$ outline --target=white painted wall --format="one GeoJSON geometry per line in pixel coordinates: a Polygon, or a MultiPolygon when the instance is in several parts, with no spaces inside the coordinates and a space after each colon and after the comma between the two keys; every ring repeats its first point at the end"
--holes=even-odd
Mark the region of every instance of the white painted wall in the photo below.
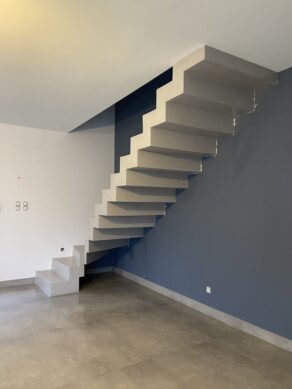
{"type": "Polygon", "coordinates": [[[0,0],[0,40],[1,56],[0,79],[0,114],[1,122],[64,131],[69,131],[134,91],[204,44],[208,45],[278,71],[292,66],[292,55],[291,44],[292,26],[291,22],[292,6],[291,0],[152,0],[75,0],[68,1],[54,0],[0,0]]]}
{"type": "Polygon", "coordinates": [[[10,125],[0,124],[0,281],[31,277],[35,276],[35,271],[50,268],[52,257],[70,255],[72,251],[72,245],[83,244],[87,237],[88,231],[89,217],[93,215],[94,205],[101,197],[101,190],[109,187],[110,175],[113,171],[114,161],[114,125],[109,125],[101,128],[82,131],[70,134],[10,125]],[[29,212],[16,212],[15,207],[16,201],[29,201],[29,212]],[[65,248],[64,252],[59,251],[61,247],[65,248]]]}

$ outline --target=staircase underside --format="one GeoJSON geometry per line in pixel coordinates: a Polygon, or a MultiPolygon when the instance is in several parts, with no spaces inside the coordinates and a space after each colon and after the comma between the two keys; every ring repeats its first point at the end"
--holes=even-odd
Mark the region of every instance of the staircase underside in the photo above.
{"type": "Polygon", "coordinates": [[[156,216],[165,216],[167,204],[176,203],[176,189],[188,189],[188,179],[190,175],[199,174],[202,170],[202,159],[217,156],[217,139],[221,136],[234,135],[236,119],[239,114],[254,111],[256,106],[255,101],[256,94],[259,90],[276,84],[278,76],[275,72],[212,48],[204,46],[175,65],[173,69],[173,80],[157,90],[156,101],[156,108],[143,116],[143,132],[131,138],[130,154],[120,158],[120,172],[111,175],[111,187],[102,192],[102,203],[95,205],[95,212],[90,222],[89,241],[83,246],[75,246],[72,257],[65,259],[54,259],[52,269],[37,273],[35,282],[50,296],[79,291],[79,277],[84,275],[84,264],[97,260],[116,248],[126,246],[131,238],[143,238],[143,229],[155,226],[156,216]]]}

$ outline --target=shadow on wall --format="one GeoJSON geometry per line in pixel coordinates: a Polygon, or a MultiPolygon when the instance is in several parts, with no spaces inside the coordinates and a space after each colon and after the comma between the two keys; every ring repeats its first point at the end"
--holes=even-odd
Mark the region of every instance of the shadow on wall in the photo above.
{"type": "Polygon", "coordinates": [[[71,131],[70,132],[95,129],[102,128],[115,124],[115,105],[113,105],[82,124],[71,131]]]}

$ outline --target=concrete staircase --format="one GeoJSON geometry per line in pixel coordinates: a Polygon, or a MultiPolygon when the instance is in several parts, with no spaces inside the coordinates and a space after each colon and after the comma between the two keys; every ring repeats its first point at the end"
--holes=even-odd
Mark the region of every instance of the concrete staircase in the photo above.
{"type": "Polygon", "coordinates": [[[84,272],[85,254],[84,246],[74,246],[73,251],[72,257],[68,257],[54,258],[52,261],[52,269],[49,270],[37,271],[35,280],[37,285],[50,297],[58,295],[65,294],[74,293],[79,291],[79,278],[84,276],[84,272]]]}
{"type": "Polygon", "coordinates": [[[215,157],[217,153],[217,138],[221,136],[234,135],[237,115],[241,113],[252,112],[256,109],[255,97],[258,90],[277,84],[277,74],[265,68],[209,47],[204,46],[177,63],[173,68],[173,80],[157,90],[156,109],[143,116],[143,132],[131,138],[131,153],[120,158],[120,172],[111,175],[111,188],[102,192],[102,203],[95,206],[95,215],[90,222],[90,236],[86,246],[74,246],[72,258],[53,258],[52,269],[36,273],[36,283],[48,296],[77,292],[79,288],[79,277],[84,276],[84,265],[102,257],[111,250],[128,245],[131,238],[139,238],[143,236],[143,229],[155,226],[156,216],[165,215],[167,204],[176,202],[176,189],[188,189],[188,175],[201,173],[202,169],[202,159],[210,157],[215,157]]]}

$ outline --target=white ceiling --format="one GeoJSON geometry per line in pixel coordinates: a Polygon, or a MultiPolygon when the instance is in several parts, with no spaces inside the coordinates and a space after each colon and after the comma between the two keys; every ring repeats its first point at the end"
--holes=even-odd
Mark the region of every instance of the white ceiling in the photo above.
{"type": "Polygon", "coordinates": [[[292,66],[292,0],[90,0],[0,0],[0,122],[63,131],[71,130],[128,94],[170,67],[179,59],[203,44],[207,44],[278,71],[292,66]]]}

